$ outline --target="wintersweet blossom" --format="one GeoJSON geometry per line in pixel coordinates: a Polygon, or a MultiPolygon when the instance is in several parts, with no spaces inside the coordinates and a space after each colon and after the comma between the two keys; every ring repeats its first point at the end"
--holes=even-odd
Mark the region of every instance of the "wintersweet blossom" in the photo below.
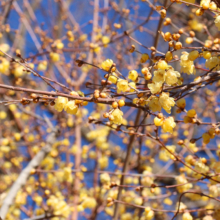
{"type": "Polygon", "coordinates": [[[171,107],[175,105],[175,103],[174,98],[170,97],[169,98],[169,93],[167,93],[163,92],[160,96],[159,98],[159,102],[166,112],[170,114],[171,110],[171,107]]]}
{"type": "Polygon", "coordinates": [[[106,71],[109,71],[112,65],[113,65],[113,61],[110,59],[106,59],[108,60],[103,61],[101,65],[102,69],[106,71]]]}
{"type": "Polygon", "coordinates": [[[195,67],[193,61],[191,61],[188,59],[188,55],[190,55],[186,52],[182,52],[183,55],[181,56],[180,60],[181,72],[187,73],[188,75],[193,74],[197,73],[196,72],[195,67]]]}
{"type": "Polygon", "coordinates": [[[179,175],[181,176],[177,176],[176,179],[177,184],[181,186],[178,186],[177,189],[180,194],[181,193],[182,193],[192,188],[193,187],[192,183],[188,183],[187,179],[186,179],[185,175],[179,175]],[[181,185],[182,184],[184,185],[181,185]]]}
{"type": "Polygon", "coordinates": [[[153,82],[159,82],[157,83],[166,82],[169,86],[173,85],[178,82],[178,78],[180,77],[180,73],[179,72],[174,70],[173,67],[169,66],[169,69],[167,71],[160,69],[159,69],[155,71],[154,72],[153,82]]]}
{"type": "Polygon", "coordinates": [[[179,72],[174,70],[175,69],[171,68],[166,72],[165,79],[166,83],[171,86],[172,85],[176,84],[178,82],[178,78],[181,76],[179,72]]]}
{"type": "Polygon", "coordinates": [[[216,27],[217,27],[219,31],[220,29],[220,15],[218,15],[215,20],[214,22],[216,27]]]}
{"type": "Polygon", "coordinates": [[[4,58],[0,58],[0,73],[7,74],[7,73],[9,69],[10,64],[9,61],[4,58]]]}
{"type": "Polygon", "coordinates": [[[214,56],[215,57],[211,57],[211,58],[206,60],[205,67],[210,69],[214,68],[213,71],[219,70],[220,68],[220,59],[218,57],[214,56]]]}
{"type": "Polygon", "coordinates": [[[55,101],[55,105],[54,106],[55,110],[58,110],[56,111],[61,112],[64,108],[65,106],[68,102],[68,98],[62,97],[63,96],[58,96],[58,97],[55,101]]]}
{"type": "Polygon", "coordinates": [[[112,72],[108,79],[108,81],[109,81],[115,84],[117,83],[117,76],[116,78],[117,74],[114,72],[112,72]]]}
{"type": "Polygon", "coordinates": [[[1,52],[2,51],[6,53],[7,53],[10,48],[11,47],[7,44],[4,43],[0,45],[0,50],[1,48],[0,54],[2,56],[5,54],[1,52]]]}
{"type": "Polygon", "coordinates": [[[203,29],[203,24],[202,23],[198,23],[200,22],[195,18],[191,20],[188,22],[188,23],[191,29],[196,31],[201,32],[203,29]]]}
{"type": "Polygon", "coordinates": [[[129,73],[128,78],[133,81],[136,82],[138,78],[138,74],[136,70],[133,70],[129,71],[129,73]]]}
{"type": "Polygon", "coordinates": [[[123,121],[123,117],[121,116],[123,116],[123,112],[121,110],[117,109],[116,109],[112,112],[111,116],[112,114],[113,118],[112,122],[116,124],[121,125],[123,121]]]}
{"type": "Polygon", "coordinates": [[[163,118],[161,118],[155,117],[154,120],[154,124],[157,126],[162,126],[163,124],[163,118]]]}
{"type": "Polygon", "coordinates": [[[140,62],[141,60],[141,63],[145,63],[149,58],[149,55],[145,53],[146,54],[142,54],[141,58],[140,62]]]}
{"type": "Polygon", "coordinates": [[[165,119],[163,124],[162,127],[162,128],[164,132],[168,132],[173,133],[173,128],[175,128],[176,124],[174,121],[174,118],[173,117],[169,117],[165,119]]]}
{"type": "Polygon", "coordinates": [[[75,103],[75,101],[70,101],[65,105],[64,110],[69,114],[71,114],[75,115],[77,113],[78,109],[78,107],[75,103]]]}
{"type": "Polygon", "coordinates": [[[122,92],[120,91],[125,92],[129,90],[129,88],[128,81],[126,80],[120,79],[119,81],[118,79],[117,86],[118,92],[122,92]]]}
{"type": "Polygon", "coordinates": [[[130,91],[130,92],[134,92],[136,88],[136,83],[135,82],[131,82],[129,83],[130,91]]]}
{"type": "Polygon", "coordinates": [[[179,76],[180,78],[180,74],[179,72],[174,70],[170,65],[169,68],[167,71],[160,69],[159,69],[155,71],[154,72],[153,82],[158,83],[166,82],[169,85],[173,85],[177,83],[178,81],[179,76]]]}
{"type": "Polygon", "coordinates": [[[154,94],[155,94],[161,91],[162,87],[162,82],[155,82],[157,83],[152,82],[154,83],[150,83],[149,82],[148,87],[153,95],[154,94]]]}
{"type": "Polygon", "coordinates": [[[96,207],[97,203],[95,198],[89,197],[87,197],[83,200],[82,204],[83,208],[87,208],[91,209],[96,207]]]}
{"type": "Polygon", "coordinates": [[[183,220],[193,220],[193,219],[192,215],[188,212],[185,212],[182,217],[183,220]]]}
{"type": "Polygon", "coordinates": [[[154,83],[161,83],[162,81],[162,84],[165,80],[165,77],[166,71],[161,69],[157,69],[159,70],[154,71],[154,75],[153,80],[154,83]]]}
{"type": "Polygon", "coordinates": [[[161,106],[159,100],[159,98],[155,96],[151,98],[148,104],[149,107],[151,111],[156,112],[157,111],[161,111],[161,106]]]}
{"type": "Polygon", "coordinates": [[[173,153],[174,155],[176,148],[176,146],[174,145],[168,145],[170,146],[166,146],[166,149],[162,149],[159,153],[159,159],[166,162],[167,161],[171,159],[173,153]]]}

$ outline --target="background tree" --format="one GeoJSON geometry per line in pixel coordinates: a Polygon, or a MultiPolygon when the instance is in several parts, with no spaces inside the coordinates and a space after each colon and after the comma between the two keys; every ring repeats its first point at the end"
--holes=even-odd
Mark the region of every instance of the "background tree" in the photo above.
{"type": "Polygon", "coordinates": [[[219,2],[206,0],[198,1],[193,0],[133,1],[122,1],[96,0],[92,1],[50,0],[45,1],[37,0],[7,0],[1,1],[0,12],[0,98],[0,216],[2,220],[26,219],[31,220],[50,219],[54,220],[65,219],[103,219],[140,220],[180,219],[187,220],[198,219],[207,220],[220,219],[219,137],[219,102],[220,82],[219,33],[220,27],[219,2]]]}

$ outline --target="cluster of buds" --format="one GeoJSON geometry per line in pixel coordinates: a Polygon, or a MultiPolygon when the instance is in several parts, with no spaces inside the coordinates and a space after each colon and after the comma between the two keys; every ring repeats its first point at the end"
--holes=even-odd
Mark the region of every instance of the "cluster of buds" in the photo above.
{"type": "Polygon", "coordinates": [[[28,98],[23,97],[20,102],[22,105],[26,105],[30,103],[30,100],[26,99],[28,98]]]}
{"type": "Polygon", "coordinates": [[[184,123],[193,123],[194,124],[198,122],[197,118],[197,114],[195,110],[193,109],[192,109],[188,111],[187,114],[184,118],[184,123]]]}
{"type": "Polygon", "coordinates": [[[108,207],[113,205],[114,203],[114,199],[110,197],[108,197],[107,200],[107,205],[108,207]]]}

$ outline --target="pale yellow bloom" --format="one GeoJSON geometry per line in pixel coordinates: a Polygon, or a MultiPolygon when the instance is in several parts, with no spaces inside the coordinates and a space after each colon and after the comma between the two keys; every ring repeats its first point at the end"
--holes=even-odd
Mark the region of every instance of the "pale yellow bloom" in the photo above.
{"type": "Polygon", "coordinates": [[[102,43],[105,45],[109,43],[110,42],[110,38],[107,36],[103,36],[102,39],[102,43]]]}
{"type": "Polygon", "coordinates": [[[188,22],[191,29],[195,31],[201,32],[203,29],[203,24],[198,22],[198,20],[197,19],[193,19],[188,22]]]}
{"type": "Polygon", "coordinates": [[[162,127],[162,128],[164,132],[168,132],[173,133],[173,128],[175,128],[176,124],[174,121],[174,118],[173,117],[169,117],[165,119],[163,124],[162,127]]]}
{"type": "Polygon", "coordinates": [[[136,70],[133,70],[129,71],[129,73],[128,78],[133,81],[136,82],[138,77],[138,74],[136,70]]]}
{"type": "Polygon", "coordinates": [[[205,64],[206,68],[212,69],[213,68],[214,68],[213,71],[219,70],[220,68],[220,59],[218,57],[214,56],[214,57],[209,58],[211,59],[207,59],[205,64]]]}
{"type": "Polygon", "coordinates": [[[170,97],[169,98],[169,93],[166,93],[164,92],[160,95],[159,100],[159,101],[161,105],[164,109],[166,112],[170,114],[171,110],[171,107],[175,105],[175,103],[174,98],[170,97]]]}
{"type": "Polygon", "coordinates": [[[173,85],[178,82],[178,77],[180,77],[180,73],[178,71],[174,71],[174,70],[170,65],[169,68],[167,71],[160,69],[159,69],[155,71],[154,72],[153,82],[156,83],[161,83],[165,82],[169,85],[173,85]]]}
{"type": "Polygon", "coordinates": [[[106,70],[104,71],[109,71],[112,65],[113,65],[113,61],[110,59],[106,59],[108,60],[103,61],[101,65],[102,69],[106,70]]]}
{"type": "Polygon", "coordinates": [[[0,73],[7,74],[7,73],[9,69],[10,64],[9,61],[4,58],[3,57],[0,61],[0,73]]]}
{"type": "Polygon", "coordinates": [[[120,91],[125,92],[129,90],[128,81],[126,80],[121,79],[119,80],[118,80],[117,84],[117,88],[119,92],[122,92],[120,91]]]}
{"type": "Polygon", "coordinates": [[[154,94],[160,92],[162,88],[162,82],[158,82],[154,83],[148,84],[148,88],[149,88],[152,94],[154,94]]]}
{"type": "Polygon", "coordinates": [[[112,121],[113,121],[113,123],[120,125],[121,125],[123,121],[123,117],[121,116],[123,116],[123,112],[121,110],[117,109],[116,109],[112,112],[112,116],[114,117],[112,121]]]}
{"type": "Polygon", "coordinates": [[[169,85],[173,85],[177,83],[178,81],[178,77],[180,77],[180,73],[178,71],[174,71],[173,67],[172,69],[170,69],[166,72],[165,79],[166,83],[169,85]]]}
{"type": "Polygon", "coordinates": [[[109,76],[108,81],[110,81],[115,84],[117,83],[117,80],[116,73],[114,72],[109,76]]]}
{"type": "Polygon", "coordinates": [[[148,104],[149,107],[151,111],[156,112],[157,111],[161,111],[161,106],[159,100],[159,98],[155,96],[151,98],[148,104]]]}
{"type": "Polygon", "coordinates": [[[78,107],[75,103],[75,101],[70,101],[65,105],[64,110],[69,114],[71,114],[75,115],[77,113],[78,109],[78,107]]]}
{"type": "Polygon", "coordinates": [[[89,197],[85,198],[85,199],[82,203],[83,208],[87,208],[91,209],[96,207],[97,203],[95,199],[96,198],[89,197]]]}
{"type": "MultiPolygon", "coordinates": [[[[3,44],[0,45],[0,50],[6,53],[7,53],[10,47],[8,44],[3,43],[3,44]]],[[[0,54],[1,55],[3,56],[4,55],[1,51],[0,54]]]]}
{"type": "Polygon", "coordinates": [[[185,212],[182,217],[182,220],[193,220],[193,218],[191,214],[187,212],[185,212]]]}
{"type": "Polygon", "coordinates": [[[162,126],[163,122],[163,118],[161,118],[155,117],[154,120],[154,124],[157,126],[162,126]]]}
{"type": "Polygon", "coordinates": [[[132,87],[132,88],[131,88],[130,87],[130,92],[134,92],[136,88],[136,83],[134,82],[130,82],[129,85],[130,86],[132,87]],[[134,88],[135,89],[132,89],[133,87],[134,88]]]}
{"type": "Polygon", "coordinates": [[[166,74],[165,70],[159,69],[155,71],[154,72],[153,82],[156,83],[163,83],[165,80],[165,72],[166,74]]]}
{"type": "Polygon", "coordinates": [[[214,22],[216,27],[217,27],[219,31],[220,29],[220,15],[218,15],[215,20],[214,22]]]}
{"type": "Polygon", "coordinates": [[[190,55],[186,52],[181,53],[183,54],[180,59],[181,59],[180,64],[181,68],[181,72],[187,73],[189,75],[191,74],[195,74],[196,72],[195,67],[193,61],[191,61],[188,59],[188,55],[190,55]]]}
{"type": "Polygon", "coordinates": [[[68,101],[68,98],[62,97],[63,96],[58,96],[58,97],[55,101],[55,103],[54,108],[59,112],[61,112],[64,108],[68,101]]]}

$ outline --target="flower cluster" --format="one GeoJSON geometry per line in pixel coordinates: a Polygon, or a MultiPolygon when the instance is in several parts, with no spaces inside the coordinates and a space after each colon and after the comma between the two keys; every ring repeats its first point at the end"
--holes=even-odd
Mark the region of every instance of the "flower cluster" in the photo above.
{"type": "Polygon", "coordinates": [[[62,112],[64,108],[64,110],[69,114],[71,114],[75,115],[77,113],[78,109],[79,106],[77,105],[76,104],[74,100],[68,101],[68,98],[60,96],[57,96],[59,97],[55,100],[55,104],[54,106],[55,110],[59,111],[57,112],[62,112]]]}
{"type": "Polygon", "coordinates": [[[181,56],[180,60],[181,72],[186,73],[189,75],[191,74],[195,74],[196,72],[195,67],[193,61],[189,59],[189,53],[185,52],[182,52],[183,55],[181,56]]]}
{"type": "Polygon", "coordinates": [[[156,117],[154,119],[154,124],[157,126],[161,126],[164,132],[168,132],[173,133],[173,129],[175,128],[176,124],[174,121],[174,118],[173,117],[163,118],[164,117],[160,118],[156,117]]]}

